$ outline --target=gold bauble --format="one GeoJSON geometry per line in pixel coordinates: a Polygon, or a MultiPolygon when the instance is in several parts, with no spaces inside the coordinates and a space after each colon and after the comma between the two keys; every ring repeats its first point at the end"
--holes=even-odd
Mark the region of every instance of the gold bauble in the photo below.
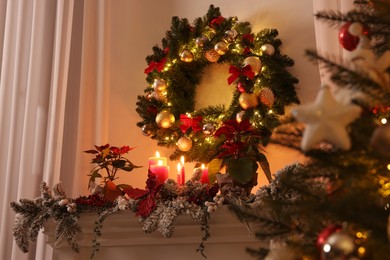
{"type": "Polygon", "coordinates": [[[160,78],[155,78],[157,79],[154,79],[153,85],[152,85],[155,91],[161,92],[166,90],[167,86],[167,84],[165,80],[160,78]]]}
{"type": "Polygon", "coordinates": [[[186,49],[184,50],[180,53],[180,57],[181,61],[189,63],[193,61],[194,57],[193,53],[190,50],[186,49]]]}
{"type": "Polygon", "coordinates": [[[222,41],[220,42],[219,42],[214,46],[214,50],[220,55],[223,55],[227,53],[225,52],[227,52],[229,48],[227,43],[222,41]]]}
{"type": "Polygon", "coordinates": [[[217,62],[220,56],[214,49],[210,49],[205,52],[205,56],[208,61],[213,62],[217,62]]]}
{"type": "Polygon", "coordinates": [[[152,95],[154,98],[163,102],[166,102],[167,100],[167,92],[165,91],[159,92],[161,91],[154,91],[153,90],[152,95]]]}
{"type": "Polygon", "coordinates": [[[258,57],[254,56],[250,56],[245,59],[243,63],[244,63],[244,66],[248,65],[252,66],[251,67],[252,72],[256,75],[258,75],[261,70],[262,66],[261,60],[258,57]]]}
{"type": "Polygon", "coordinates": [[[177,145],[180,150],[184,152],[189,151],[192,147],[192,141],[189,137],[185,136],[182,137],[178,140],[177,145]]]}
{"type": "Polygon", "coordinates": [[[253,93],[241,93],[239,99],[239,103],[242,108],[246,110],[250,108],[255,107],[259,104],[258,103],[257,95],[253,93]]]}
{"type": "Polygon", "coordinates": [[[262,89],[261,88],[259,95],[259,100],[264,104],[269,107],[270,107],[274,104],[275,98],[273,92],[270,88],[266,87],[262,89]]]}
{"type": "Polygon", "coordinates": [[[156,120],[157,125],[161,128],[169,128],[172,126],[175,121],[175,117],[174,116],[170,111],[166,110],[162,110],[156,117],[155,122],[156,120]]]}

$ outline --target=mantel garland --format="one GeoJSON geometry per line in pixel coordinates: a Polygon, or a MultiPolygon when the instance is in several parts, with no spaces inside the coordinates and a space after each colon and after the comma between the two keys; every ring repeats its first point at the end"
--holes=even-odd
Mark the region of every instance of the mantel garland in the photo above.
{"type": "Polygon", "coordinates": [[[237,17],[223,17],[219,9],[211,5],[206,15],[202,18],[197,18],[191,26],[187,19],[172,18],[171,28],[162,40],[162,48],[156,45],[152,48],[153,54],[146,57],[148,66],[145,70],[148,87],[144,90],[145,94],[138,96],[137,111],[142,119],[137,125],[144,134],[158,141],[158,145],[175,149],[169,159],[176,160],[185,155],[187,161],[201,162],[208,163],[223,150],[224,138],[212,135],[226,120],[249,120],[257,135],[251,142],[264,145],[268,143],[273,130],[279,123],[278,117],[284,113],[284,107],[299,102],[294,85],[299,81],[285,69],[295,64],[290,57],[281,54],[280,47],[282,43],[277,37],[278,33],[277,29],[265,29],[257,33],[252,33],[249,22],[238,22],[237,17]],[[222,105],[209,106],[195,111],[195,96],[196,88],[201,82],[203,75],[211,64],[230,64],[228,83],[236,85],[230,105],[227,109],[222,105]]]}

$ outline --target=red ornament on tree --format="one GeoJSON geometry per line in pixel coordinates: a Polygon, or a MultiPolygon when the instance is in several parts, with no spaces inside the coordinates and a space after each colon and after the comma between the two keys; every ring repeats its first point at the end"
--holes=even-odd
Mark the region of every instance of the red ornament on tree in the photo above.
{"type": "Polygon", "coordinates": [[[328,238],[332,234],[341,230],[341,226],[337,225],[330,225],[324,229],[318,234],[317,241],[316,245],[318,249],[321,249],[325,242],[328,238]]]}
{"type": "Polygon", "coordinates": [[[349,30],[350,26],[352,23],[351,22],[347,22],[340,28],[339,35],[339,42],[343,48],[349,51],[356,49],[359,43],[359,36],[355,36],[351,34],[349,30]]]}
{"type": "Polygon", "coordinates": [[[157,109],[158,108],[152,105],[151,105],[147,107],[147,112],[153,115],[156,115],[158,111],[157,109]]]}
{"type": "Polygon", "coordinates": [[[242,82],[239,82],[237,85],[237,90],[241,93],[245,93],[246,91],[244,86],[242,82]]]}

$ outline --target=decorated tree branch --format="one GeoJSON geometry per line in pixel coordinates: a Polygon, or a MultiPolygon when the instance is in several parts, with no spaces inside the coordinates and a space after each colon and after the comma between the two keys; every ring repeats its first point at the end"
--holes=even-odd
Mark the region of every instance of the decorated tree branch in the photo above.
{"type": "Polygon", "coordinates": [[[287,166],[275,174],[275,178],[267,185],[259,189],[253,204],[243,204],[241,200],[231,203],[234,210],[245,220],[259,222],[261,227],[257,231],[258,238],[265,242],[271,241],[268,247],[250,251],[263,259],[388,259],[390,255],[390,168],[389,161],[390,157],[389,98],[389,72],[390,64],[388,31],[390,27],[389,16],[390,4],[386,1],[356,1],[356,9],[344,14],[327,11],[316,14],[318,18],[329,21],[332,26],[340,25],[339,42],[347,52],[346,60],[335,60],[330,53],[321,55],[313,51],[306,52],[311,59],[317,59],[331,74],[330,79],[338,86],[331,91],[329,86],[322,86],[315,101],[298,107],[292,111],[293,118],[287,119],[274,131],[275,135],[270,137],[277,143],[296,148],[297,140],[301,140],[299,149],[308,158],[306,162],[287,166]]]}

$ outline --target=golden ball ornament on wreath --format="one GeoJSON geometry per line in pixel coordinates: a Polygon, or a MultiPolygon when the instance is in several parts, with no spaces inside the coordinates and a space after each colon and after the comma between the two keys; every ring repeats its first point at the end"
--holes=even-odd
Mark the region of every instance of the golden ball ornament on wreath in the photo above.
{"type": "Polygon", "coordinates": [[[175,118],[173,114],[169,111],[167,110],[163,110],[159,113],[158,113],[155,120],[157,124],[160,128],[170,128],[173,124],[175,122],[175,118]]]}

